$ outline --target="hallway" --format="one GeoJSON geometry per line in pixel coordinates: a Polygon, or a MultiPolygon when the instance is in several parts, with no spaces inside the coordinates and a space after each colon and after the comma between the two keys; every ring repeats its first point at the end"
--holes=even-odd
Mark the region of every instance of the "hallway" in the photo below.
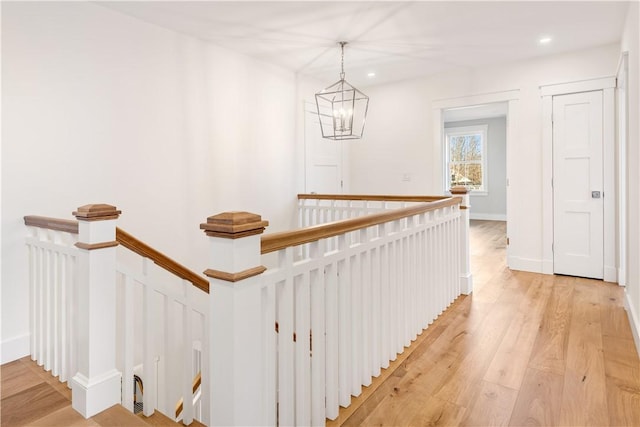
{"type": "Polygon", "coordinates": [[[564,276],[553,276],[508,270],[505,261],[505,222],[472,221],[471,249],[475,291],[471,297],[461,297],[416,340],[415,351],[373,392],[363,392],[363,404],[349,416],[344,409],[339,420],[328,425],[445,426],[525,426],[640,426],[640,364],[623,304],[623,289],[611,283],[564,276]]]}

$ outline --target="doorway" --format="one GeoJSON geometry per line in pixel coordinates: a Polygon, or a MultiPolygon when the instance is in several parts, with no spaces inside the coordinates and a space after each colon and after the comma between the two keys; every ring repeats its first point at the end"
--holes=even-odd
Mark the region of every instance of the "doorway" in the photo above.
{"type": "MultiPolygon", "coordinates": [[[[615,76],[576,82],[540,86],[543,108],[543,145],[542,149],[543,171],[543,274],[561,273],[584,277],[596,277],[615,283],[617,279],[616,257],[615,196],[615,107],[614,102],[615,76]],[[602,161],[598,163],[601,170],[601,185],[591,176],[595,166],[586,160],[590,155],[578,153],[581,143],[571,142],[565,153],[555,157],[556,150],[565,150],[560,141],[556,144],[556,136],[563,124],[555,122],[557,110],[563,111],[564,107],[558,103],[570,104],[569,121],[573,121],[569,126],[581,128],[574,132],[583,142],[592,131],[602,136],[602,161]],[[584,130],[588,127],[586,115],[591,113],[591,101],[582,98],[591,96],[601,99],[601,129],[584,130]],[[554,188],[563,175],[570,175],[568,188],[579,189],[580,196],[571,196],[562,189],[556,192],[554,188]],[[593,217],[595,222],[601,224],[602,230],[601,240],[598,231],[585,231],[591,222],[588,217],[593,217]],[[597,267],[598,272],[591,271],[588,254],[603,260],[597,267]],[[563,247],[556,248],[556,237],[564,240],[563,247]],[[603,205],[601,219],[598,218],[599,204],[603,205]],[[562,163],[565,154],[571,164],[562,163]],[[566,262],[575,264],[567,269],[566,262]],[[567,170],[573,170],[573,174],[567,174],[567,170]],[[562,218],[564,211],[570,213],[562,218]]],[[[582,144],[583,151],[587,144],[582,144]]]]}
{"type": "Polygon", "coordinates": [[[470,219],[475,220],[484,220],[507,221],[507,181],[506,164],[508,103],[501,102],[468,107],[447,109],[443,111],[444,141],[443,153],[444,161],[443,168],[444,174],[445,192],[455,185],[465,185],[470,191],[470,219]]]}
{"type": "MultiPolygon", "coordinates": [[[[502,214],[496,216],[488,215],[481,220],[494,220],[505,221],[506,235],[504,241],[506,248],[505,252],[507,267],[527,270],[526,266],[519,258],[515,258],[511,255],[510,236],[517,232],[509,218],[510,214],[513,210],[509,207],[513,199],[509,194],[512,190],[509,185],[509,156],[513,155],[509,150],[509,141],[513,141],[515,131],[519,126],[519,116],[518,107],[520,95],[519,89],[493,93],[473,95],[457,98],[445,99],[434,102],[433,106],[435,141],[441,141],[436,146],[437,151],[434,155],[440,158],[442,167],[435,168],[433,180],[443,189],[447,189],[447,181],[450,172],[444,166],[447,159],[447,154],[445,148],[445,121],[450,122],[458,118],[467,117],[455,115],[462,115],[475,109],[479,113],[482,108],[494,110],[494,114],[481,114],[475,117],[500,116],[504,118],[505,147],[504,152],[505,159],[502,163],[505,169],[502,185],[506,193],[505,207],[502,214]],[[499,113],[495,113],[495,109],[500,109],[499,113]]],[[[471,214],[474,216],[473,199],[471,203],[471,214]]],[[[482,212],[476,209],[475,214],[487,213],[491,211],[482,212]]],[[[489,188],[491,194],[491,182],[488,182],[489,188]]],[[[491,159],[490,151],[486,158],[491,159]]]]}

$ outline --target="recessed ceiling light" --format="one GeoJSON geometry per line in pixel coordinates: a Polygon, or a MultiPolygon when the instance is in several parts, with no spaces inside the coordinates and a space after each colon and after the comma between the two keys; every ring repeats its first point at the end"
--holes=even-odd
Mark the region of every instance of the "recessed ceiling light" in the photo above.
{"type": "Polygon", "coordinates": [[[376,73],[374,72],[370,72],[366,75],[370,78],[372,78],[376,76],[376,73]]]}
{"type": "Polygon", "coordinates": [[[543,44],[542,45],[550,43],[552,40],[552,38],[550,37],[543,37],[539,39],[539,44],[543,44]]]}

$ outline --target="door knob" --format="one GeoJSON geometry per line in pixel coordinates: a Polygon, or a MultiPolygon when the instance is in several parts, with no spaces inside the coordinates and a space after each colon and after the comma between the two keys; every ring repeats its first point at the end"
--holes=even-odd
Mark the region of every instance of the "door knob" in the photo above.
{"type": "Polygon", "coordinates": [[[592,198],[597,199],[601,197],[601,192],[599,191],[593,191],[591,192],[592,198]]]}

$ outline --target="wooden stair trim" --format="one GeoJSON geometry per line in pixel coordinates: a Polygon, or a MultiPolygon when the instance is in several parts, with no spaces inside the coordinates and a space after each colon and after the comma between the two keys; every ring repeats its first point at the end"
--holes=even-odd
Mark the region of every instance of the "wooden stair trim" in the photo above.
{"type": "MultiPolygon", "coordinates": [[[[116,242],[109,242],[110,246],[118,243],[141,256],[151,259],[155,264],[177,276],[182,279],[190,282],[196,287],[209,294],[209,283],[207,279],[184,266],[157,250],[146,244],[129,233],[116,226],[116,242]]],[[[28,215],[23,217],[25,225],[30,226],[75,234],[78,234],[78,221],[32,215],[28,215]]],[[[85,244],[81,243],[80,246],[82,248],[85,244]]]]}
{"type": "Polygon", "coordinates": [[[298,194],[298,200],[334,200],[357,201],[378,201],[401,202],[431,202],[446,199],[448,196],[437,196],[415,195],[355,195],[333,194],[298,194]]]}
{"type": "MultiPolygon", "coordinates": [[[[199,373],[194,377],[192,385],[192,394],[195,394],[197,390],[201,385],[202,380],[201,376],[201,372],[197,372],[199,373]]],[[[175,414],[176,419],[182,413],[184,404],[184,398],[181,397],[177,403],[176,405],[175,414]]]]}
{"type": "Polygon", "coordinates": [[[209,282],[203,277],[177,262],[118,227],[116,227],[116,241],[128,249],[143,257],[149,258],[157,265],[179,277],[190,282],[196,287],[209,294],[209,282]]]}
{"type": "Polygon", "coordinates": [[[263,235],[261,239],[261,253],[264,254],[284,249],[290,246],[295,246],[312,242],[357,230],[401,219],[450,206],[458,205],[462,202],[462,198],[458,197],[453,197],[424,203],[414,206],[386,211],[349,219],[331,222],[303,228],[296,230],[263,235]]]}
{"type": "Polygon", "coordinates": [[[75,234],[78,234],[78,220],[69,220],[33,215],[29,215],[24,217],[24,221],[25,225],[30,226],[75,234]]]}

